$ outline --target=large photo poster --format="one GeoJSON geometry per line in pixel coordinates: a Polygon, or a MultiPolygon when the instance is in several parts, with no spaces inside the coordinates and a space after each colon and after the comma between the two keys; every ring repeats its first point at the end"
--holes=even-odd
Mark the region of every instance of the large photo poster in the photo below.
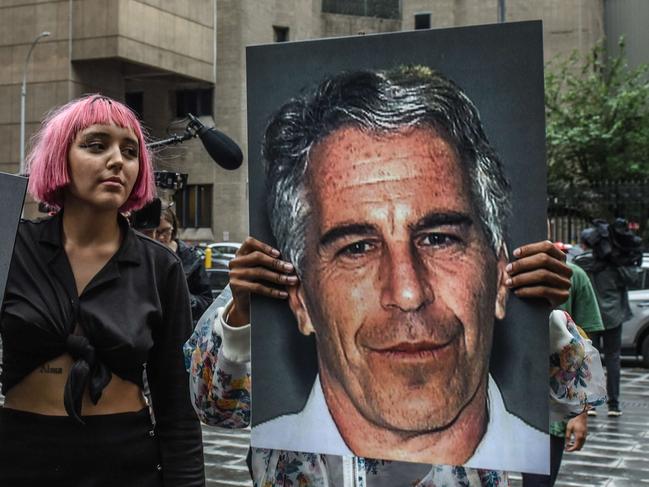
{"type": "Polygon", "coordinates": [[[546,238],[542,30],[540,21],[343,38],[249,47],[246,51],[251,235],[277,247],[295,267],[300,281],[285,303],[255,297],[252,309],[253,447],[405,461],[546,473],[549,465],[548,411],[548,309],[542,304],[521,301],[507,290],[505,271],[516,246],[546,238]]]}

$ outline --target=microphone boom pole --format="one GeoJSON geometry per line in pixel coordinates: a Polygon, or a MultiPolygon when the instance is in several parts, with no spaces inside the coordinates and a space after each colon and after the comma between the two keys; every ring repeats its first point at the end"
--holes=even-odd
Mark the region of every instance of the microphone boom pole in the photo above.
{"type": "Polygon", "coordinates": [[[149,149],[171,145],[178,144],[195,137],[196,136],[187,130],[183,135],[179,135],[175,134],[172,137],[165,139],[146,144],[149,149]]]}
{"type": "Polygon", "coordinates": [[[147,144],[147,148],[152,148],[181,143],[195,137],[199,137],[205,149],[213,160],[220,166],[228,170],[234,170],[241,166],[243,159],[243,155],[241,149],[230,137],[214,128],[208,128],[196,117],[192,114],[188,113],[189,122],[183,134],[179,135],[175,134],[169,138],[147,144]]]}

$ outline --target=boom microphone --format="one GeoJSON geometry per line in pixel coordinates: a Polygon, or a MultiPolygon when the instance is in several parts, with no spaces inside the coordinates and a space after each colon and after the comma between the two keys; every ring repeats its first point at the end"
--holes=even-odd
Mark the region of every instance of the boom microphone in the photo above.
{"type": "Polygon", "coordinates": [[[224,169],[231,170],[237,169],[241,166],[243,159],[243,155],[241,150],[237,144],[229,137],[222,132],[212,128],[207,128],[198,118],[191,114],[187,114],[191,121],[192,128],[195,128],[197,134],[211,158],[224,169]]]}

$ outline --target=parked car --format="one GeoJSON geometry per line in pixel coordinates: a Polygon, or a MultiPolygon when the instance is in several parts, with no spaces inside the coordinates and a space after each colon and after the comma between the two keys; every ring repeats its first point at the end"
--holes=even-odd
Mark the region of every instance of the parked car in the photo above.
{"type": "Polygon", "coordinates": [[[638,286],[629,290],[629,301],[632,313],[632,317],[622,325],[622,354],[626,356],[630,355],[640,358],[644,367],[649,368],[649,253],[644,253],[641,268],[642,275],[638,286]]]}
{"type": "MultiPolygon", "coordinates": [[[[213,268],[224,269],[228,269],[228,265],[231,258],[227,258],[220,254],[214,252],[212,253],[211,266],[213,268]]],[[[200,245],[200,244],[194,247],[195,251],[199,254],[204,264],[206,245],[200,245]]]]}
{"type": "Polygon", "coordinates": [[[208,244],[207,247],[211,248],[213,253],[213,257],[221,258],[230,260],[233,259],[236,253],[242,244],[235,242],[218,242],[216,243],[208,244]]]}

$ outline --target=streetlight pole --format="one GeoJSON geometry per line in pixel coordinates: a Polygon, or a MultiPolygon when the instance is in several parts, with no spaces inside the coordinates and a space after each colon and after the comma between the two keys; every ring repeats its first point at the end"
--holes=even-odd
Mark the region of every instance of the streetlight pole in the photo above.
{"type": "Polygon", "coordinates": [[[498,0],[498,23],[502,23],[506,21],[506,0],[498,0]]]}
{"type": "Polygon", "coordinates": [[[43,38],[52,35],[47,30],[39,34],[33,41],[26,57],[23,72],[23,77],[21,89],[21,108],[20,131],[20,163],[19,174],[23,175],[25,172],[25,112],[26,94],[27,70],[31,55],[38,41],[43,38]]]}

